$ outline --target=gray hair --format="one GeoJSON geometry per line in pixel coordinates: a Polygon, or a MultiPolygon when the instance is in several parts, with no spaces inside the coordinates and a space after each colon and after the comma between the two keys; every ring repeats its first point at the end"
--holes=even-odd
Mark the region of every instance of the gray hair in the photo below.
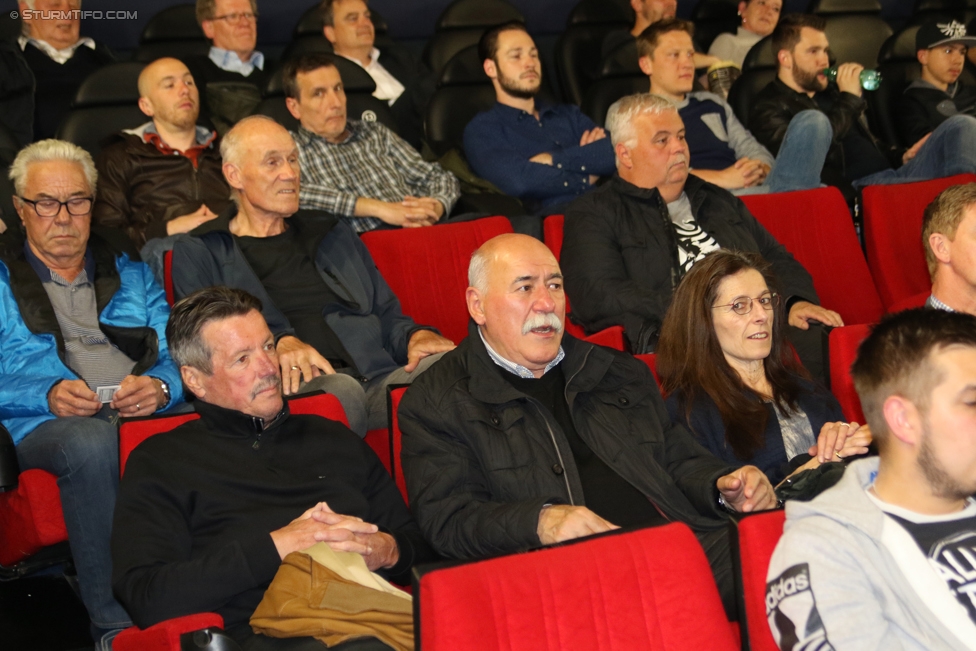
{"type": "Polygon", "coordinates": [[[27,177],[30,165],[50,161],[65,161],[75,163],[81,167],[89,187],[90,194],[94,197],[96,190],[98,174],[92,158],[88,152],[77,145],[66,141],[53,139],[46,139],[31,144],[20,150],[9,170],[8,177],[13,183],[17,195],[23,195],[26,189],[27,177]]]}
{"type": "MultiPolygon", "coordinates": [[[[21,29],[22,36],[30,37],[30,21],[22,20],[21,29]]],[[[34,11],[36,4],[36,0],[22,0],[27,5],[28,9],[34,11]]],[[[82,9],[82,4],[81,0],[76,0],[77,6],[71,7],[69,9],[82,9]]]]}
{"type": "Polygon", "coordinates": [[[606,129],[611,133],[611,141],[614,147],[622,143],[629,149],[635,145],[637,141],[636,131],[633,125],[634,118],[640,115],[658,115],[677,110],[675,103],[668,99],[651,93],[640,93],[621,98],[612,104],[608,111],[605,123],[606,129]]]}
{"type": "Polygon", "coordinates": [[[483,252],[483,247],[478,249],[473,253],[469,264],[468,275],[468,280],[469,286],[474,287],[480,294],[486,294],[488,287],[488,255],[483,252]]]}
{"type": "Polygon", "coordinates": [[[173,307],[166,328],[166,337],[170,354],[179,368],[186,366],[195,368],[209,376],[213,373],[212,356],[213,351],[208,347],[202,336],[202,329],[209,323],[237,316],[243,316],[253,311],[261,312],[262,304],[260,300],[245,291],[224,286],[213,286],[196,291],[179,301],[173,307]]]}
{"type": "MultiPolygon", "coordinates": [[[[216,17],[216,4],[217,0],[197,0],[195,11],[197,22],[202,26],[203,21],[212,20],[216,17]]],[[[257,0],[250,0],[251,12],[258,15],[257,0]]]]}
{"type": "Polygon", "coordinates": [[[229,162],[236,166],[240,167],[243,154],[246,149],[246,144],[241,134],[244,126],[252,122],[259,121],[266,121],[277,125],[279,123],[272,118],[264,115],[253,115],[244,118],[239,121],[222,137],[220,145],[220,152],[223,163],[229,162]]]}

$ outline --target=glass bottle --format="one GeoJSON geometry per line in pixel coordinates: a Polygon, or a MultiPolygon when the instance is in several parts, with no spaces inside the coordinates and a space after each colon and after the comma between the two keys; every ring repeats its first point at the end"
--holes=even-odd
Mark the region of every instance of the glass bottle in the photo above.
{"type": "MultiPolygon", "coordinates": [[[[859,76],[860,84],[865,90],[872,91],[877,90],[880,84],[882,78],[879,71],[870,69],[863,69],[859,76]]],[[[836,81],[838,69],[835,67],[824,68],[823,73],[829,81],[836,81]]]]}

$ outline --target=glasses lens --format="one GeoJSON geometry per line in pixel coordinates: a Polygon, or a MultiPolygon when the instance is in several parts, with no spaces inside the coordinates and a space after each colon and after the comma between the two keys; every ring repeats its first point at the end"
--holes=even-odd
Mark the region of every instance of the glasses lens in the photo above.
{"type": "Polygon", "coordinates": [[[35,209],[38,215],[46,217],[51,217],[57,215],[60,210],[61,204],[59,201],[51,199],[43,199],[45,200],[40,200],[35,203],[35,209]]]}
{"type": "Polygon", "coordinates": [[[750,298],[746,297],[738,297],[731,305],[732,310],[737,314],[744,315],[748,314],[752,308],[752,302],[750,298]]]}
{"type": "Polygon", "coordinates": [[[84,215],[90,212],[92,205],[92,200],[89,198],[75,198],[66,202],[69,214],[76,216],[84,215]]]}

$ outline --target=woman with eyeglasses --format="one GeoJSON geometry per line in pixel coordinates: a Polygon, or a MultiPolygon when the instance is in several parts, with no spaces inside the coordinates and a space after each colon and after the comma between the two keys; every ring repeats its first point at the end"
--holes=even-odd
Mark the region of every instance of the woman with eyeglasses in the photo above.
{"type": "Polygon", "coordinates": [[[657,368],[672,419],[685,424],[697,439],[716,456],[734,465],[752,464],[762,469],[774,485],[797,471],[815,468],[825,461],[836,461],[865,453],[872,439],[868,426],[845,422],[838,402],[827,390],[811,381],[789,345],[783,331],[786,324],[781,298],[774,292],[769,264],[756,254],[719,249],[697,262],[683,279],[664,318],[657,353],[657,368]]]}

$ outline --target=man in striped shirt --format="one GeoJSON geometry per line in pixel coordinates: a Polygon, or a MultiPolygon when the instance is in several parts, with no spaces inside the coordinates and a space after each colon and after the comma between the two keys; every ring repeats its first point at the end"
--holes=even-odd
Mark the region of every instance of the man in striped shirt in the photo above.
{"type": "Polygon", "coordinates": [[[358,234],[384,227],[419,227],[432,225],[449,214],[460,193],[459,180],[436,164],[424,161],[413,148],[389,129],[376,122],[347,120],[345,95],[340,75],[331,56],[320,53],[308,53],[288,62],[282,73],[287,105],[293,116],[301,122],[301,127],[292,134],[298,147],[302,174],[300,205],[302,209],[323,210],[343,218],[358,234]]]}

